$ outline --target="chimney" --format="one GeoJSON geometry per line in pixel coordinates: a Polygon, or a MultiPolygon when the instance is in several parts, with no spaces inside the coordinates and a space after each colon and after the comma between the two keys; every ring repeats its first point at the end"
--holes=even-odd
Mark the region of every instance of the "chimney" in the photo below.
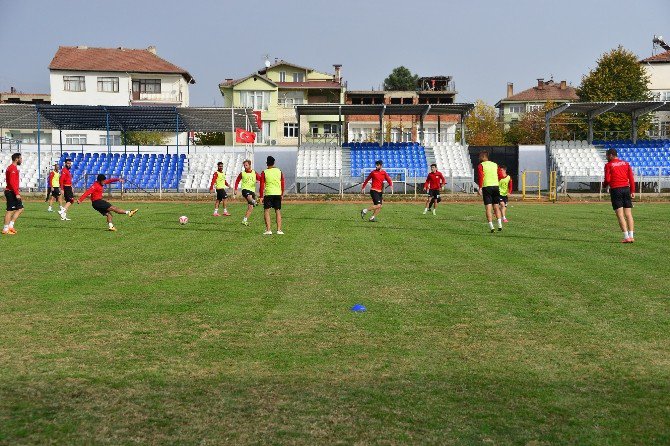
{"type": "Polygon", "coordinates": [[[512,82],[508,82],[507,85],[507,93],[506,97],[508,98],[512,96],[513,96],[513,84],[512,82]]]}
{"type": "Polygon", "coordinates": [[[157,52],[156,46],[152,45],[148,47],[147,50],[148,51],[156,56],[157,52]]]}
{"type": "Polygon", "coordinates": [[[12,86],[10,88],[10,93],[16,93],[16,88],[12,86]]]}
{"type": "Polygon", "coordinates": [[[537,81],[538,81],[537,86],[537,88],[541,90],[544,89],[544,79],[542,78],[538,78],[537,81]]]}
{"type": "Polygon", "coordinates": [[[229,83],[233,81],[233,78],[226,78],[225,81],[227,83],[229,83]]]}
{"type": "Polygon", "coordinates": [[[84,50],[88,49],[88,47],[84,45],[79,45],[78,44],[77,49],[81,49],[84,50]]]}
{"type": "Polygon", "coordinates": [[[341,69],[342,65],[340,64],[334,64],[333,66],[335,70],[335,73],[334,78],[335,82],[340,83],[341,81],[341,69]]]}
{"type": "Polygon", "coordinates": [[[560,83],[560,88],[561,90],[565,90],[567,88],[567,84],[566,80],[562,80],[560,83]]]}

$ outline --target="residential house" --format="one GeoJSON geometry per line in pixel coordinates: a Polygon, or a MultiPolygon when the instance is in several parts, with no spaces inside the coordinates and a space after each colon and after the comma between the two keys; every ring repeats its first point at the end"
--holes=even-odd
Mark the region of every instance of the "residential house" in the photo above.
{"type": "MultiPolygon", "coordinates": [[[[643,65],[650,79],[649,88],[655,101],[670,101],[670,51],[666,51],[639,61],[643,65]]],[[[653,124],[652,136],[664,138],[670,138],[670,112],[657,112],[653,114],[652,122],[653,124]]]]}

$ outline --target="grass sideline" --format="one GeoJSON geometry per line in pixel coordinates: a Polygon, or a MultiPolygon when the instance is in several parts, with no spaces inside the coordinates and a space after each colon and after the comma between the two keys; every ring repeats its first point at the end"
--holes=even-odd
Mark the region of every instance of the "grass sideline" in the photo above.
{"type": "Polygon", "coordinates": [[[231,218],[211,218],[211,203],[141,203],[136,217],[115,216],[118,233],[106,233],[104,219],[86,204],[73,208],[70,222],[62,222],[32,201],[17,226],[20,235],[0,237],[0,274],[4,280],[0,309],[0,444],[512,444],[670,444],[670,302],[668,298],[670,270],[666,204],[636,204],[636,244],[623,245],[609,204],[553,206],[515,202],[504,233],[487,234],[481,204],[456,204],[439,207],[438,216],[421,215],[422,205],[387,204],[376,224],[361,221],[356,204],[286,204],[284,211],[286,236],[262,237],[261,211],[256,208],[249,228],[240,225],[242,206],[234,203],[231,218]],[[368,306],[362,315],[348,311],[355,302],[368,306]],[[180,214],[189,216],[189,225],[177,225],[180,214]]]}

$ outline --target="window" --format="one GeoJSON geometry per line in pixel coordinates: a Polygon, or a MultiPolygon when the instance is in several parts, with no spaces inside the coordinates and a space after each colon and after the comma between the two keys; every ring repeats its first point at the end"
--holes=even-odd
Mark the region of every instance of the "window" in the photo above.
{"type": "Polygon", "coordinates": [[[304,73],[300,72],[294,72],[293,75],[293,82],[304,82],[304,73]]]}
{"type": "Polygon", "coordinates": [[[85,76],[63,76],[64,87],[64,91],[82,92],[85,91],[85,76]]]}
{"type": "Polygon", "coordinates": [[[286,92],[281,94],[278,103],[280,106],[291,107],[289,106],[304,104],[304,97],[302,92],[286,92]]]}
{"type": "Polygon", "coordinates": [[[243,107],[251,108],[254,110],[268,110],[270,99],[270,92],[256,91],[241,91],[240,94],[240,102],[243,107]]]}
{"type": "Polygon", "coordinates": [[[160,79],[140,79],[134,82],[139,83],[139,91],[142,93],[158,94],[161,93],[161,83],[160,79]]]}
{"type": "MultiPolygon", "coordinates": [[[[110,145],[121,145],[121,139],[120,135],[110,135],[109,139],[110,141],[110,145]]],[[[106,135],[100,135],[100,145],[107,145],[107,139],[106,135]]]]}
{"type": "Polygon", "coordinates": [[[660,101],[670,101],[670,91],[661,91],[660,94],[660,101]]]}
{"type": "Polygon", "coordinates": [[[543,105],[539,104],[528,104],[527,107],[527,111],[530,112],[536,111],[542,109],[543,107],[543,105]]]}
{"type": "Polygon", "coordinates": [[[318,124],[312,124],[311,129],[312,136],[317,136],[319,133],[319,129],[318,124]]]}
{"type": "Polygon", "coordinates": [[[297,138],[298,136],[298,124],[296,123],[284,123],[284,137],[289,138],[297,138]]]}
{"type": "Polygon", "coordinates": [[[323,123],[324,129],[324,134],[337,134],[339,125],[340,124],[326,123],[324,125],[323,123]]]}
{"type": "Polygon", "coordinates": [[[97,92],[119,92],[119,77],[97,77],[97,92]]]}
{"type": "Polygon", "coordinates": [[[78,145],[87,144],[86,135],[82,134],[66,134],[65,137],[65,143],[68,144],[74,144],[78,145]]]}
{"type": "Polygon", "coordinates": [[[517,114],[522,113],[522,105],[518,104],[512,104],[514,105],[509,105],[509,113],[512,114],[517,114]]]}
{"type": "Polygon", "coordinates": [[[280,71],[279,74],[279,81],[282,82],[286,82],[286,72],[284,71],[280,71]]]}

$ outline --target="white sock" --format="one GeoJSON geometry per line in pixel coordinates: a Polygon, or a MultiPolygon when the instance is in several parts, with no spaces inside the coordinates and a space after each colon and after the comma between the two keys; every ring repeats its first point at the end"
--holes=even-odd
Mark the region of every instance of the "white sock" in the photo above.
{"type": "Polygon", "coordinates": [[[246,222],[248,220],[247,217],[243,217],[243,221],[246,222]]]}
{"type": "Polygon", "coordinates": [[[14,223],[15,223],[14,221],[10,221],[8,227],[11,228],[9,229],[14,228],[14,223]]]}
{"type": "Polygon", "coordinates": [[[111,222],[108,223],[109,228],[113,228],[113,223],[111,222]]]}
{"type": "Polygon", "coordinates": [[[125,214],[128,215],[129,215],[130,211],[125,211],[125,214]]]}
{"type": "Polygon", "coordinates": [[[215,208],[214,211],[214,213],[218,213],[218,208],[215,208]]]}
{"type": "Polygon", "coordinates": [[[48,211],[51,211],[52,209],[52,208],[50,205],[48,208],[48,211]]]}
{"type": "Polygon", "coordinates": [[[502,227],[502,221],[501,219],[497,219],[498,227],[502,227]]]}
{"type": "Polygon", "coordinates": [[[425,208],[425,212],[427,212],[429,209],[430,208],[425,208]]]}
{"type": "Polygon", "coordinates": [[[368,212],[367,208],[366,208],[362,210],[363,214],[366,214],[368,212]]]}
{"type": "Polygon", "coordinates": [[[493,222],[488,222],[489,227],[490,229],[494,229],[494,227],[493,222]]]}
{"type": "Polygon", "coordinates": [[[8,225],[4,225],[3,227],[3,231],[7,231],[9,228],[9,226],[8,225]]]}
{"type": "Polygon", "coordinates": [[[370,218],[371,221],[375,220],[375,216],[373,216],[371,217],[370,218]]]}
{"type": "Polygon", "coordinates": [[[634,238],[634,231],[629,231],[628,234],[629,234],[629,238],[634,238]]]}
{"type": "Polygon", "coordinates": [[[223,213],[227,213],[228,212],[226,207],[225,209],[224,207],[223,212],[223,213]]]}

